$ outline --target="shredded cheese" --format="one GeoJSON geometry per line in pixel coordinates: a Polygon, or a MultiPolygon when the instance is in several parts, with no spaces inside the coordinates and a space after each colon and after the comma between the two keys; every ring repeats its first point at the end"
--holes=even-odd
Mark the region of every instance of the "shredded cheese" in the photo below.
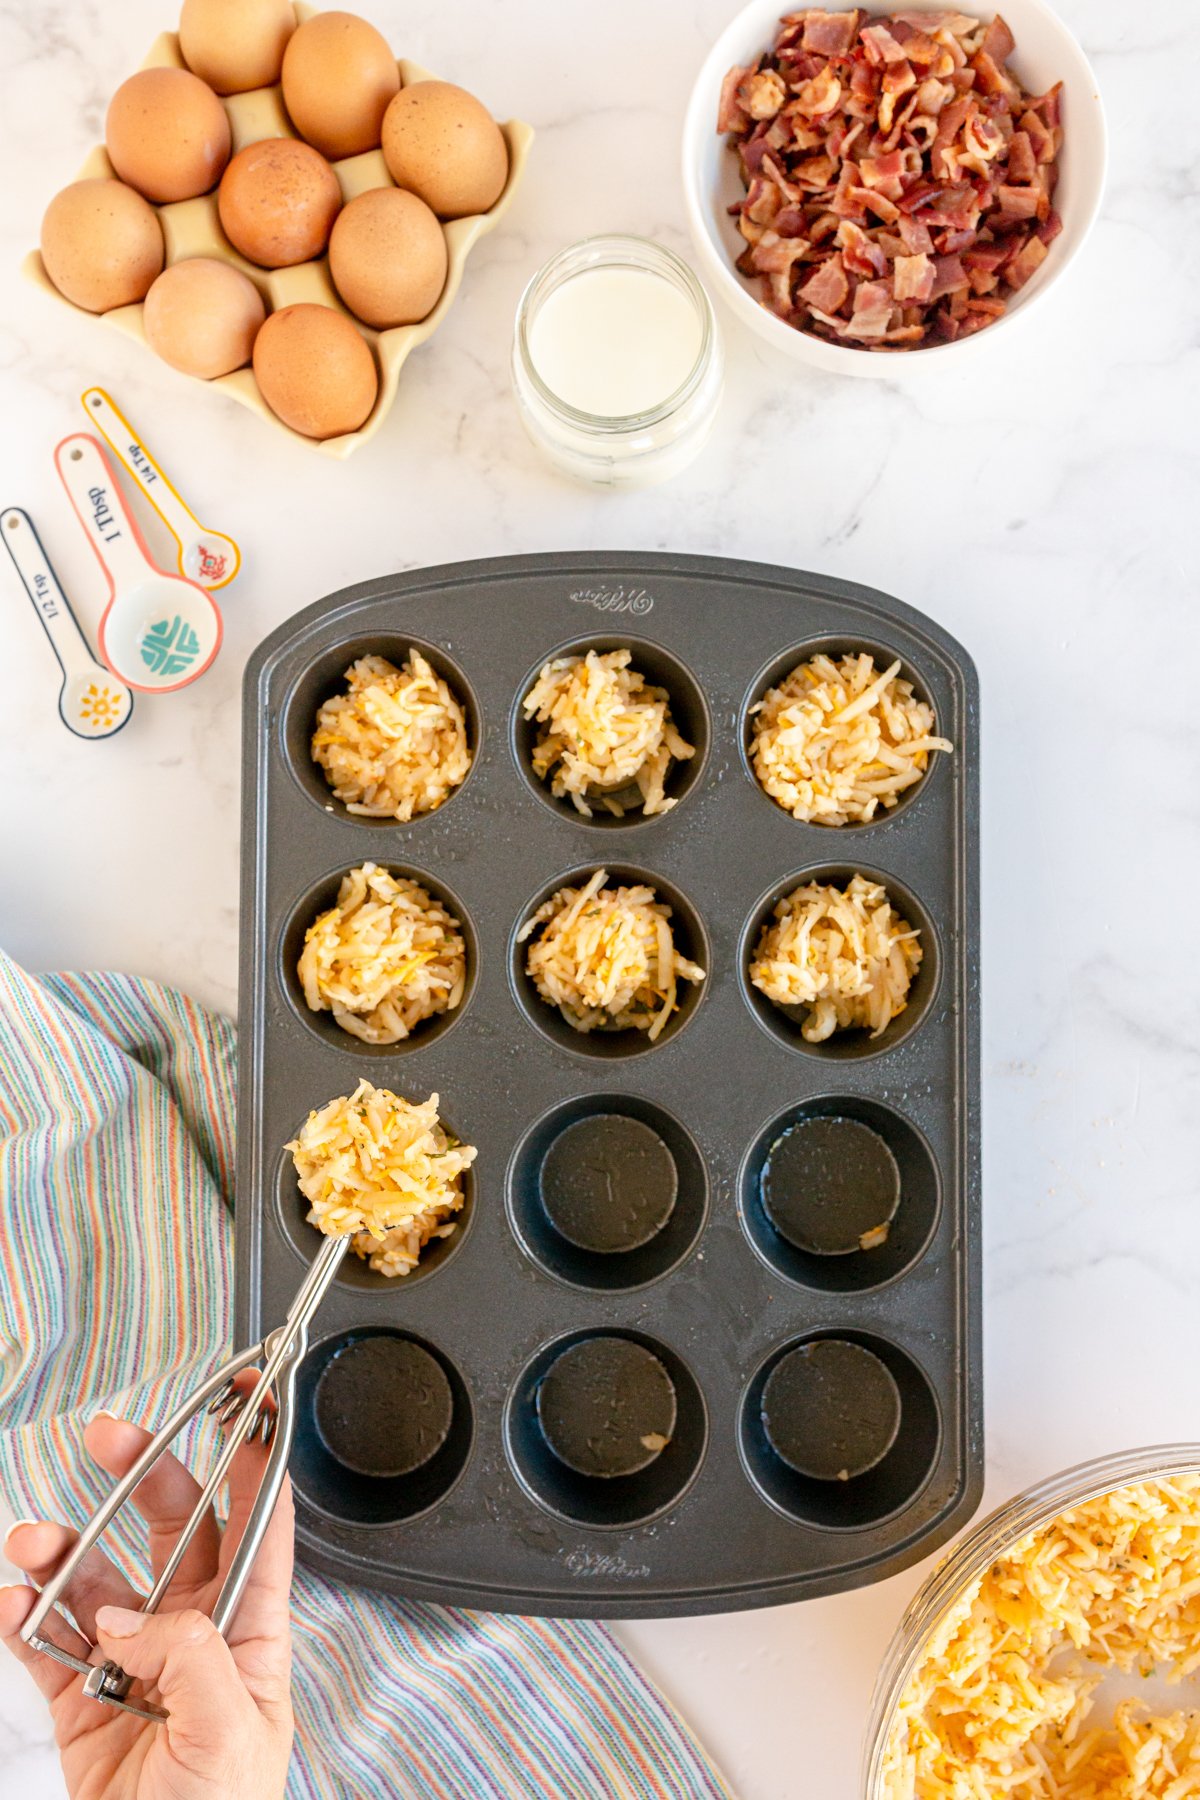
{"type": "Polygon", "coordinates": [[[463,1207],[462,1174],[475,1161],[477,1150],[448,1136],[438,1117],[439,1097],[435,1092],[423,1104],[413,1104],[363,1079],[349,1097],[338,1098],[310,1113],[298,1136],[286,1146],[292,1155],[300,1190],[311,1205],[307,1221],[329,1236],[352,1233],[352,1249],[378,1272],[390,1276],[407,1274],[416,1265],[423,1247],[431,1238],[448,1236],[457,1227],[452,1215],[463,1207]]]}
{"type": "Polygon", "coordinates": [[[901,794],[923,778],[932,752],[952,750],[951,742],[935,735],[934,709],[916,697],[910,682],[899,677],[900,660],[877,674],[872,655],[864,653],[833,659],[823,654],[797,666],[780,685],[769,690],[755,706],[750,752],[753,769],[765,791],[798,820],[831,826],[871,821],[879,808],[894,808],[901,794]]]}

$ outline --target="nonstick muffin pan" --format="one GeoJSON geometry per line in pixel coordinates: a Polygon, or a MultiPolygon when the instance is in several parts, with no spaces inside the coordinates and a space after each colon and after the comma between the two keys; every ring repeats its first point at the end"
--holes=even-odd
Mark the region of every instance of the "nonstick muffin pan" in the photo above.
{"type": "Polygon", "coordinates": [[[882,593],[831,578],[722,559],[633,553],[530,556],[445,566],[373,580],[327,598],[278,629],[251,658],[245,689],[237,1318],[243,1341],[279,1321],[318,1245],[284,1147],[312,1109],[367,1079],[417,1101],[437,1090],[447,1128],[478,1147],[457,1232],[427,1249],[415,1274],[390,1281],[351,1257],[322,1306],[302,1374],[294,1473],[301,1554],[331,1574],[415,1597],[490,1610],[637,1617],[742,1608],[830,1592],[893,1573],[941,1543],[971,1514],[980,1494],[977,682],[966,653],[920,613],[882,593]],[[880,667],[897,656],[955,747],[892,812],[873,824],[832,829],[797,823],[757,788],[746,758],[747,711],[765,688],[815,650],[871,649],[880,667]],[[369,1048],[305,1008],[294,972],[304,932],[346,870],[368,859],[423,881],[464,923],[470,967],[465,1003],[400,1046],[369,1048]],[[585,820],[531,776],[520,700],[547,657],[621,646],[671,694],[673,715],[698,754],[672,774],[678,805],[663,817],[585,820]],[[746,958],[775,899],[805,878],[845,878],[857,870],[882,879],[926,950],[906,1010],[877,1041],[852,1033],[815,1047],[745,980],[746,958]],[[654,1046],[641,1034],[577,1034],[529,988],[516,931],[547,893],[602,866],[617,880],[647,879],[673,908],[676,943],[708,971],[654,1046]],[[308,751],[316,710],[359,654],[402,660],[415,643],[466,702],[475,754],[468,780],[440,810],[405,825],[354,818],[333,798],[308,751]]]}

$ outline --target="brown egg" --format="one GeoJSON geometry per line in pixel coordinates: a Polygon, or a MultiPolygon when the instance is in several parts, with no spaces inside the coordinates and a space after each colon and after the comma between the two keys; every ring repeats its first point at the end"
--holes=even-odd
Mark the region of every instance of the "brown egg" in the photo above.
{"type": "Polygon", "coordinates": [[[106,123],[106,148],[117,175],[153,202],[166,203],[190,199],[212,190],[229,160],[231,141],[229,120],[219,99],[199,77],[184,69],[153,68],[140,71],[119,86],[109,105],[106,123]]]}
{"type": "Polygon", "coordinates": [[[43,217],[40,244],[43,263],[50,281],[68,300],[89,311],[99,313],[142,300],[164,264],[164,243],[158,216],[144,198],[130,187],[113,179],[90,179],[74,183],[55,196],[43,217]]]}
{"type": "Polygon", "coordinates": [[[358,430],[370,414],[378,392],[378,379],[372,350],[349,319],[331,308],[308,303],[289,306],[269,316],[258,335],[253,352],[253,370],[265,402],[284,423],[305,436],[322,439],[358,430]]]}
{"type": "Polygon", "coordinates": [[[345,207],[335,223],[329,246],[330,274],[343,301],[362,321],[381,330],[425,319],[440,297],[446,279],[447,253],[444,232],[433,211],[416,195],[390,186],[362,193],[345,207]]]}
{"type": "Polygon", "coordinates": [[[289,266],[318,258],[324,253],[334,220],[342,205],[341,191],[333,170],[317,150],[292,138],[267,139],[242,148],[230,163],[221,182],[217,203],[221,225],[235,248],[250,261],[270,269],[289,266]]]}
{"type": "Polygon", "coordinates": [[[397,184],[419,195],[442,218],[454,218],[487,211],[501,195],[508,176],[507,146],[497,125],[479,101],[456,85],[438,81],[422,81],[402,90],[389,104],[384,120],[382,146],[388,169],[397,184]]]}
{"type": "Polygon", "coordinates": [[[249,364],[255,339],[265,317],[265,305],[253,282],[243,272],[217,259],[197,257],[174,264],[159,275],[147,294],[142,320],[148,344],[164,361],[188,374],[209,380],[249,364]]]}
{"type": "Polygon", "coordinates": [[[283,98],[296,131],[329,158],[344,158],[379,147],[384,111],[401,86],[397,61],[382,35],[371,24],[349,12],[319,12],[300,26],[288,44],[282,67],[283,98]]]}
{"type": "Polygon", "coordinates": [[[179,22],[180,47],[186,64],[220,95],[234,94],[272,85],[279,80],[284,50],[297,24],[291,0],[184,0],[179,22]]]}

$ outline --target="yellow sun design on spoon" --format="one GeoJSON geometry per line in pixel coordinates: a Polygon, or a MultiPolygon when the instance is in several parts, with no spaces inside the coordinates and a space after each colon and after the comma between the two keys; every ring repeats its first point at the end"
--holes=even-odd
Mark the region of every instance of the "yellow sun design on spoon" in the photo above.
{"type": "Polygon", "coordinates": [[[101,727],[113,724],[120,716],[123,709],[123,696],[109,687],[91,683],[82,696],[79,709],[81,717],[89,723],[101,727]]]}

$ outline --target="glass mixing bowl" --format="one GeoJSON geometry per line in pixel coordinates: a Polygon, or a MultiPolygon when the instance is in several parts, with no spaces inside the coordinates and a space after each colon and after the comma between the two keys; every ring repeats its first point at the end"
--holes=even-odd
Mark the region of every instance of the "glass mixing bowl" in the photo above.
{"type": "Polygon", "coordinates": [[[966,1534],[933,1570],[907,1608],[883,1662],[875,1685],[865,1745],[862,1788],[863,1800],[884,1800],[882,1785],[883,1758],[897,1706],[933,1634],[947,1614],[995,1559],[1011,1550],[1023,1538],[1055,1518],[1060,1513],[1123,1486],[1200,1471],[1200,1443],[1154,1446],[1122,1452],[1075,1466],[1013,1497],[966,1534]]]}

